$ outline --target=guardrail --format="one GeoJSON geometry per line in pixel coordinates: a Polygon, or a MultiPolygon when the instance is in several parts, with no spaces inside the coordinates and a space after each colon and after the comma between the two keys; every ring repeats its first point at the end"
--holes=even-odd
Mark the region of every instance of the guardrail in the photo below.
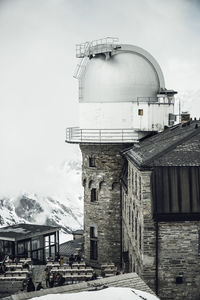
{"type": "Polygon", "coordinates": [[[66,129],[66,142],[73,143],[135,143],[139,141],[139,132],[138,132],[133,129],[81,129],[78,127],[71,127],[66,129]]]}

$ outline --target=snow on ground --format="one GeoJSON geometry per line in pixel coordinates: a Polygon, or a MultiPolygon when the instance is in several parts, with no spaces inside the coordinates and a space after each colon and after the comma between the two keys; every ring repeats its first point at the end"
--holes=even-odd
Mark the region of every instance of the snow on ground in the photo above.
{"type": "Polygon", "coordinates": [[[157,297],[148,293],[133,289],[127,288],[123,288],[111,287],[98,291],[92,291],[84,292],[69,294],[51,294],[39,297],[32,298],[32,299],[37,300],[56,300],[54,299],[61,300],[112,300],[160,300],[157,297]]]}

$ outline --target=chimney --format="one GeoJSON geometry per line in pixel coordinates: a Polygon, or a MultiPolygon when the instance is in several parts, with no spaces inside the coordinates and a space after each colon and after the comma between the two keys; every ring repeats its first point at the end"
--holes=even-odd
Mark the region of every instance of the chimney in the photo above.
{"type": "Polygon", "coordinates": [[[186,123],[190,121],[190,114],[187,112],[182,112],[181,115],[181,124],[182,124],[186,123]]]}

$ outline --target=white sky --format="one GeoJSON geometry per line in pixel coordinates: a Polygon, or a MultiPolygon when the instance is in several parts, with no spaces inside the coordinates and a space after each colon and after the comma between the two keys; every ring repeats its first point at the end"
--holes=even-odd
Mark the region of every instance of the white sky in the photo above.
{"type": "Polygon", "coordinates": [[[58,186],[55,179],[54,169],[61,165],[63,161],[75,156],[78,152],[78,145],[73,146],[65,144],[65,127],[77,125],[78,91],[77,81],[72,77],[77,62],[75,56],[75,44],[108,36],[119,36],[120,42],[133,44],[144,48],[152,54],[160,64],[164,74],[167,88],[171,88],[182,92],[189,90],[194,91],[199,90],[200,76],[200,62],[199,58],[200,48],[200,2],[189,0],[103,0],[99,1],[95,0],[0,0],[0,144],[0,195],[9,195],[23,191],[49,194],[58,192],[58,186]]]}

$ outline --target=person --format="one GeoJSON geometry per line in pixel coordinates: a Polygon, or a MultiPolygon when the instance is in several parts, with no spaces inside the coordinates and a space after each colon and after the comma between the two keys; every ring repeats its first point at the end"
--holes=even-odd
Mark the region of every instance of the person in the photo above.
{"type": "Polygon", "coordinates": [[[50,287],[50,274],[48,268],[46,268],[45,272],[46,286],[46,287],[50,287]]]}
{"type": "Polygon", "coordinates": [[[60,259],[60,265],[61,267],[64,263],[64,260],[62,256],[60,259]]]}
{"type": "Polygon", "coordinates": [[[58,286],[62,286],[64,284],[65,280],[65,279],[60,273],[57,279],[57,284],[58,286]]]}
{"type": "Polygon", "coordinates": [[[81,258],[80,254],[77,254],[76,259],[76,260],[79,264],[81,262],[81,258]]]}
{"type": "Polygon", "coordinates": [[[49,282],[49,287],[52,288],[53,288],[56,280],[56,272],[55,274],[54,272],[52,277],[50,277],[49,282]]]}
{"type": "Polygon", "coordinates": [[[38,290],[42,290],[43,288],[41,282],[39,282],[36,289],[38,292],[38,290]]]}
{"type": "Polygon", "coordinates": [[[27,292],[35,291],[35,287],[33,282],[32,279],[33,278],[29,278],[28,282],[27,283],[27,292]]]}
{"type": "Polygon", "coordinates": [[[74,257],[72,253],[69,258],[69,265],[71,268],[74,261],[74,257]]]}

